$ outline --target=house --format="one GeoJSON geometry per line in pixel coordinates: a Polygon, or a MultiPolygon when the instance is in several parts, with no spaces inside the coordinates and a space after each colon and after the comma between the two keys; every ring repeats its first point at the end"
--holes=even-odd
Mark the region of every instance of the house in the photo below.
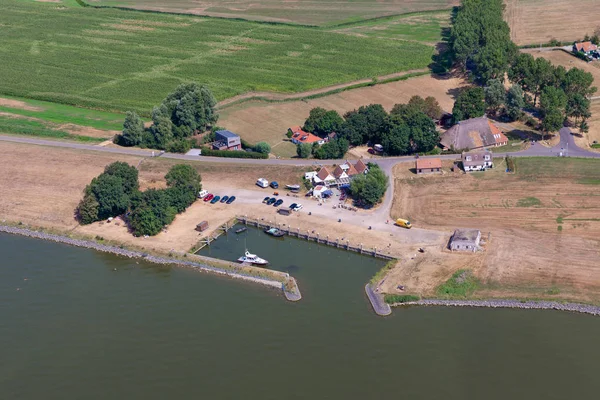
{"type": "Polygon", "coordinates": [[[318,198],[325,198],[330,196],[333,194],[331,190],[326,186],[322,185],[318,185],[313,188],[312,196],[318,198]]]}
{"type": "Polygon", "coordinates": [[[488,168],[493,168],[493,156],[491,152],[487,150],[482,150],[484,151],[463,152],[461,157],[464,171],[466,172],[473,171],[483,171],[488,168]]]}
{"type": "Polygon", "coordinates": [[[451,149],[460,150],[467,150],[478,149],[508,145],[508,139],[500,129],[487,118],[485,117],[474,118],[467,120],[461,121],[453,126],[444,133],[441,138],[440,143],[445,150],[451,149]]]}
{"type": "Polygon", "coordinates": [[[325,139],[319,137],[311,133],[303,131],[300,126],[296,126],[288,129],[288,131],[292,133],[291,139],[294,144],[307,143],[311,144],[313,143],[317,143],[321,145],[325,143],[325,139]]]}
{"type": "Polygon", "coordinates": [[[416,164],[416,174],[442,173],[442,164],[441,159],[437,158],[430,159],[417,159],[416,164]]]}
{"type": "Polygon", "coordinates": [[[335,178],[329,171],[326,167],[322,167],[317,173],[317,174],[313,176],[313,182],[316,184],[320,184],[322,183],[326,185],[329,183],[333,183],[335,180],[335,178]]]}
{"type": "Polygon", "coordinates": [[[481,249],[479,245],[481,238],[481,233],[479,230],[471,229],[456,229],[451,237],[449,246],[452,251],[469,251],[474,252],[481,249]]]}
{"type": "Polygon", "coordinates": [[[227,130],[221,130],[215,132],[215,140],[212,145],[214,150],[242,150],[241,141],[241,137],[227,130]]]}
{"type": "Polygon", "coordinates": [[[585,41],[587,42],[583,42],[575,43],[573,45],[573,51],[574,53],[581,52],[588,54],[594,51],[598,50],[598,46],[594,44],[589,41],[585,41]]]}
{"type": "Polygon", "coordinates": [[[312,173],[306,173],[304,177],[308,179],[308,176],[312,176],[313,183],[316,185],[335,186],[341,187],[345,185],[349,185],[351,179],[360,174],[368,173],[368,167],[362,160],[358,160],[354,165],[347,160],[344,164],[338,165],[331,173],[326,167],[322,167],[314,176],[312,173]]]}

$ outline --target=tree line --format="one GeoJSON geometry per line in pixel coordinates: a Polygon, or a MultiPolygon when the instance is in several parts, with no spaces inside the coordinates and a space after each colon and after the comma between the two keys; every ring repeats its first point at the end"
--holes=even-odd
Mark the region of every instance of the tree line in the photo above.
{"type": "Polygon", "coordinates": [[[407,104],[396,104],[389,113],[379,104],[372,104],[347,112],[342,118],[336,110],[328,110],[318,107],[311,110],[308,118],[302,128],[321,137],[326,137],[332,133],[336,133],[335,138],[321,146],[314,144],[299,144],[297,148],[297,155],[301,158],[307,158],[312,154],[315,158],[326,159],[342,158],[347,151],[350,145],[357,146],[370,143],[382,145],[386,154],[391,155],[403,155],[418,152],[429,152],[439,143],[439,135],[435,126],[434,119],[439,119],[442,115],[442,110],[435,98],[431,97],[423,98],[419,96],[413,96],[407,104]]]}
{"type": "Polygon", "coordinates": [[[541,57],[537,58],[525,53],[518,53],[516,45],[510,40],[510,30],[503,18],[503,7],[502,0],[463,0],[452,20],[450,43],[453,60],[458,67],[470,73],[474,80],[483,86],[466,88],[458,95],[452,111],[454,122],[485,115],[486,111],[492,115],[503,116],[512,121],[524,117],[524,109],[537,110],[541,121],[541,130],[545,132],[558,131],[569,118],[573,118],[583,132],[588,130],[587,119],[591,116],[589,97],[597,90],[592,85],[593,75],[578,68],[573,68],[568,71],[562,66],[553,66],[551,62],[541,57]],[[505,73],[512,85],[507,91],[504,85],[505,73]]]}
{"type": "Polygon", "coordinates": [[[186,210],[196,199],[198,193],[201,189],[201,177],[193,167],[182,164],[174,165],[165,176],[167,184],[167,189],[149,189],[143,192],[139,190],[138,173],[137,169],[124,162],[114,162],[106,167],[103,173],[92,179],[91,183],[84,189],[84,196],[77,208],[78,219],[83,224],[88,224],[125,214],[130,227],[135,236],[155,235],[172,222],[177,214],[186,210]]]}

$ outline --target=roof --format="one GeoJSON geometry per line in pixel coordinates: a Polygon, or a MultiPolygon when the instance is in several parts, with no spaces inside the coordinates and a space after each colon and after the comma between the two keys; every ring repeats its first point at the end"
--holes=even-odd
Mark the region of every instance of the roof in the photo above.
{"type": "Polygon", "coordinates": [[[346,174],[349,176],[353,176],[359,174],[359,173],[356,168],[352,164],[348,163],[347,162],[348,168],[346,171],[346,174]]]}
{"type": "Polygon", "coordinates": [[[293,139],[301,143],[312,143],[322,141],[323,139],[311,133],[307,132],[306,132],[299,126],[295,126],[290,128],[289,128],[293,135],[292,136],[293,139]]]}
{"type": "Polygon", "coordinates": [[[463,165],[470,166],[482,165],[485,161],[484,156],[489,154],[491,160],[494,158],[491,152],[487,150],[479,150],[481,151],[463,152],[461,156],[463,165]],[[466,161],[466,156],[472,156],[472,161],[466,161]]]}
{"type": "Polygon", "coordinates": [[[314,187],[313,191],[320,191],[325,189],[326,187],[322,185],[316,185],[318,186],[314,187]]]}
{"type": "Polygon", "coordinates": [[[476,242],[477,240],[480,236],[480,231],[475,229],[456,229],[452,237],[452,241],[463,241],[476,242]]]}
{"type": "Polygon", "coordinates": [[[367,166],[360,158],[354,166],[356,170],[359,173],[363,173],[366,169],[367,171],[367,166]]]}
{"type": "Polygon", "coordinates": [[[442,164],[441,159],[437,158],[431,158],[427,159],[418,159],[416,162],[416,168],[419,169],[425,169],[442,168],[442,164]]]}
{"type": "Polygon", "coordinates": [[[575,47],[577,51],[589,52],[595,50],[597,50],[598,47],[590,42],[591,41],[585,41],[587,42],[583,42],[575,43],[575,47]]]}
{"type": "Polygon", "coordinates": [[[322,167],[318,172],[316,176],[322,181],[326,180],[325,179],[331,175],[329,171],[328,171],[326,167],[322,167]]]}
{"type": "Polygon", "coordinates": [[[502,134],[503,137],[506,138],[500,129],[484,116],[482,117],[461,121],[446,131],[442,136],[440,143],[447,148],[453,148],[458,150],[463,149],[470,149],[493,146],[498,142],[494,135],[502,134]]]}
{"type": "Polygon", "coordinates": [[[216,131],[215,133],[227,138],[237,138],[240,136],[228,130],[219,130],[221,131],[216,131]]]}
{"type": "Polygon", "coordinates": [[[341,178],[340,177],[344,172],[344,170],[338,165],[333,172],[333,176],[337,179],[341,178]]]}

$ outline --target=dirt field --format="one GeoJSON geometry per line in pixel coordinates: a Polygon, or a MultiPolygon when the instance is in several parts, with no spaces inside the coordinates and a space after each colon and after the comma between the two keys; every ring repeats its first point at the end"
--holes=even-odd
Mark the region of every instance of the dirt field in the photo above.
{"type": "Polygon", "coordinates": [[[449,8],[459,2],[455,0],[427,0],[423,1],[405,0],[385,0],[339,1],[323,0],[319,1],[307,0],[239,0],[234,2],[222,0],[205,1],[199,0],[172,0],[168,2],[156,0],[88,0],[93,4],[125,6],[135,8],[224,17],[271,21],[289,22],[313,25],[319,25],[389,15],[419,11],[449,8]]]}
{"type": "Polygon", "coordinates": [[[505,18],[510,26],[512,39],[517,45],[548,43],[552,38],[561,41],[571,41],[582,39],[585,34],[593,35],[595,30],[600,28],[600,23],[598,19],[598,12],[594,12],[598,5],[597,0],[506,0],[505,18]],[[573,10],[586,10],[579,13],[573,10]]]}
{"type": "Polygon", "coordinates": [[[600,245],[600,189],[597,171],[600,164],[596,160],[532,159],[518,159],[516,174],[505,174],[503,163],[497,161],[495,170],[474,174],[451,173],[446,167],[445,175],[417,177],[403,165],[396,166],[395,200],[392,212],[393,217],[409,218],[414,226],[434,229],[451,230],[459,227],[480,229],[485,237],[489,231],[491,240],[484,253],[472,255],[448,254],[441,264],[438,258],[396,269],[386,289],[393,291],[395,283],[410,282],[426,292],[447,279],[454,270],[461,268],[474,269],[485,285],[481,295],[514,295],[525,292],[532,296],[544,296],[544,290],[555,286],[560,288],[561,297],[583,292],[589,301],[600,301],[600,264],[598,260],[600,245]]]}
{"type": "Polygon", "coordinates": [[[285,139],[285,134],[289,126],[302,125],[308,116],[311,109],[315,107],[323,107],[327,109],[334,109],[342,114],[361,106],[376,103],[381,104],[389,111],[396,103],[406,103],[413,95],[434,96],[444,110],[451,111],[457,89],[467,84],[462,79],[458,78],[443,79],[430,76],[414,77],[407,80],[346,91],[341,93],[316,99],[303,101],[294,101],[282,103],[269,103],[254,101],[228,107],[220,111],[220,124],[239,134],[246,140],[252,143],[266,141],[273,146],[285,139]]]}

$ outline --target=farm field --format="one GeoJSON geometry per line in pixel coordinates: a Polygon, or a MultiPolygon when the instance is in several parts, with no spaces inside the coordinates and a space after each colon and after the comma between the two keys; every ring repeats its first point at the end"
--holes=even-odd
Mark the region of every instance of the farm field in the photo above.
{"type": "MultiPolygon", "coordinates": [[[[446,173],[441,176],[418,177],[408,170],[406,164],[395,166],[395,200],[391,216],[410,219],[415,227],[448,230],[459,228],[481,229],[483,236],[492,235],[485,252],[470,256],[466,260],[457,254],[448,256],[447,262],[457,261],[464,263],[459,267],[474,269],[479,277],[488,285],[480,294],[484,297],[495,296],[509,297],[529,292],[531,296],[542,295],[545,288],[557,286],[567,298],[569,291],[586,292],[591,296],[587,300],[600,301],[597,294],[600,287],[600,266],[597,262],[600,248],[600,217],[600,181],[598,177],[599,160],[587,159],[518,158],[515,174],[505,174],[503,160],[496,160],[496,169],[482,173],[466,174],[449,172],[449,163],[445,167],[446,173]]],[[[401,278],[403,273],[410,277],[410,270],[397,272],[401,278]]],[[[446,278],[439,277],[438,282],[446,278]]]]}
{"type": "Polygon", "coordinates": [[[319,98],[276,103],[253,101],[230,106],[221,110],[219,124],[239,134],[246,140],[252,143],[266,141],[273,146],[285,139],[285,134],[288,127],[303,124],[312,108],[319,107],[336,110],[342,114],[361,106],[376,103],[381,104],[389,111],[396,103],[406,103],[413,95],[428,96],[434,96],[445,111],[451,111],[457,89],[467,84],[460,78],[443,78],[427,75],[374,86],[355,89],[319,98]],[[260,125],[260,129],[255,128],[260,125]]]}
{"type": "Polygon", "coordinates": [[[430,62],[434,50],[433,46],[407,41],[387,40],[334,33],[319,29],[230,20],[146,13],[113,9],[96,9],[73,6],[72,0],[64,0],[60,3],[7,0],[0,0],[2,11],[0,18],[0,56],[3,61],[0,65],[0,95],[23,97],[110,111],[138,110],[146,114],[180,83],[191,81],[208,84],[219,100],[250,91],[266,91],[293,93],[355,80],[426,67],[430,62]]]}
{"type": "Polygon", "coordinates": [[[159,0],[88,0],[89,4],[97,5],[120,6],[143,9],[214,16],[294,23],[309,25],[337,24],[388,15],[430,10],[446,9],[458,4],[458,0],[426,0],[422,1],[406,0],[363,0],[358,2],[350,0],[335,1],[329,0],[298,0],[294,1],[278,0],[215,0],[211,1],[193,0],[171,0],[167,2],[159,0]]]}
{"type": "Polygon", "coordinates": [[[552,39],[556,39],[562,42],[575,41],[583,38],[587,34],[592,36],[598,27],[598,0],[505,0],[506,7],[505,12],[505,18],[510,27],[512,40],[518,45],[547,43],[552,39]],[[583,12],[574,12],[574,10],[586,10],[583,12]]]}

